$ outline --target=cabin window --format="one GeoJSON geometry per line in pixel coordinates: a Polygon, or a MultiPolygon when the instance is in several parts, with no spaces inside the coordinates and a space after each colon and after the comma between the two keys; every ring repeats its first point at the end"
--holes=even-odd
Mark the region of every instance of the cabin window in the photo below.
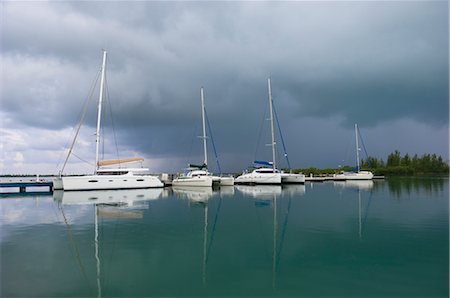
{"type": "Polygon", "coordinates": [[[137,181],[141,182],[145,180],[143,179],[137,179],[136,181],[137,181]]]}
{"type": "Polygon", "coordinates": [[[88,180],[89,183],[94,183],[98,182],[98,180],[88,180]]]}
{"type": "Polygon", "coordinates": [[[125,178],[123,181],[127,181],[125,178]]]}
{"type": "Polygon", "coordinates": [[[100,171],[102,172],[97,172],[98,175],[124,175],[128,173],[128,171],[100,171]]]}

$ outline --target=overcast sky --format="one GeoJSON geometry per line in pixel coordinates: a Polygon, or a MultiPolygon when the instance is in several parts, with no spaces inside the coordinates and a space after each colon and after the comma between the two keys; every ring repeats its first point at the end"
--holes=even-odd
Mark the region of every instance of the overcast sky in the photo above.
{"type": "MultiPolygon", "coordinates": [[[[269,159],[267,109],[268,100],[267,77],[271,77],[274,102],[292,167],[332,167],[355,164],[354,123],[358,123],[369,155],[383,158],[396,149],[409,154],[438,153],[448,160],[449,132],[449,10],[447,1],[407,1],[257,2],[88,2],[9,2],[1,1],[1,108],[0,173],[57,173],[66,154],[81,113],[101,64],[102,48],[108,51],[107,73],[108,103],[105,107],[104,158],[143,156],[151,172],[179,172],[189,163],[202,163],[201,130],[200,87],[204,86],[206,108],[222,170],[226,172],[240,172],[257,159],[269,159]]],[[[80,136],[65,173],[88,173],[93,171],[97,88],[80,136]]],[[[212,169],[217,169],[212,148],[209,162],[212,169]]],[[[278,156],[281,160],[283,150],[280,145],[278,156]]]]}

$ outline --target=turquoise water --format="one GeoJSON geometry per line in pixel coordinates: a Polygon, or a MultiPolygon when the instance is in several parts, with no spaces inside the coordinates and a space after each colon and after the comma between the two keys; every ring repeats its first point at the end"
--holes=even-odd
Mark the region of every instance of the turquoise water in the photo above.
{"type": "Polygon", "coordinates": [[[328,182],[284,187],[235,186],[216,190],[194,189],[170,189],[97,192],[76,192],[56,193],[52,196],[2,198],[0,202],[1,218],[1,297],[139,297],[162,296],[174,297],[223,296],[368,297],[449,297],[449,179],[398,178],[371,182],[328,182]]]}

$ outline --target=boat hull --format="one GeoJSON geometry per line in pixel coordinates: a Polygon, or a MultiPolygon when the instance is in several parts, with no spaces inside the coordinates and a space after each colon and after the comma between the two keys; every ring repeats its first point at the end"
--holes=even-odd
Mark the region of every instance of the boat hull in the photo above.
{"type": "Polygon", "coordinates": [[[281,174],[277,173],[266,173],[262,174],[248,173],[249,174],[244,174],[236,178],[234,182],[236,184],[281,184],[281,174]]]}
{"type": "Polygon", "coordinates": [[[233,181],[235,181],[234,177],[230,177],[232,176],[228,177],[220,177],[220,180],[219,185],[222,186],[233,186],[235,182],[233,181]]]}
{"type": "Polygon", "coordinates": [[[373,178],[373,173],[372,173],[368,171],[361,171],[359,172],[353,173],[349,173],[339,174],[335,176],[335,180],[372,180],[373,178]]]}
{"type": "Polygon", "coordinates": [[[281,183],[284,184],[304,184],[305,182],[305,175],[301,174],[294,174],[286,173],[282,173],[281,176],[281,183]]]}
{"type": "Polygon", "coordinates": [[[154,188],[163,187],[163,184],[157,177],[144,175],[92,175],[88,176],[81,176],[59,177],[53,180],[54,186],[54,190],[63,190],[67,191],[76,190],[101,190],[124,189],[154,188]]]}
{"type": "Polygon", "coordinates": [[[212,187],[213,183],[213,179],[211,177],[207,176],[197,176],[193,177],[182,177],[176,178],[172,181],[172,185],[175,186],[199,187],[212,187]]]}

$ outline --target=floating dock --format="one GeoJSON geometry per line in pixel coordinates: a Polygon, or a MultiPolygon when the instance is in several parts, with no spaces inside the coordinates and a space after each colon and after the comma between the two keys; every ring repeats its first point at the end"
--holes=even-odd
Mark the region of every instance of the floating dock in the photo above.
{"type": "MultiPolygon", "coordinates": [[[[51,181],[30,181],[28,182],[12,182],[0,183],[0,194],[6,194],[11,195],[9,194],[14,194],[14,192],[3,192],[3,190],[1,189],[8,188],[18,188],[20,194],[24,194],[25,193],[29,194],[33,193],[37,193],[36,191],[32,191],[32,192],[27,191],[28,188],[37,188],[35,187],[43,188],[47,188],[50,194],[53,190],[53,182],[51,181]]],[[[43,192],[38,192],[41,193],[43,192]]]]}

